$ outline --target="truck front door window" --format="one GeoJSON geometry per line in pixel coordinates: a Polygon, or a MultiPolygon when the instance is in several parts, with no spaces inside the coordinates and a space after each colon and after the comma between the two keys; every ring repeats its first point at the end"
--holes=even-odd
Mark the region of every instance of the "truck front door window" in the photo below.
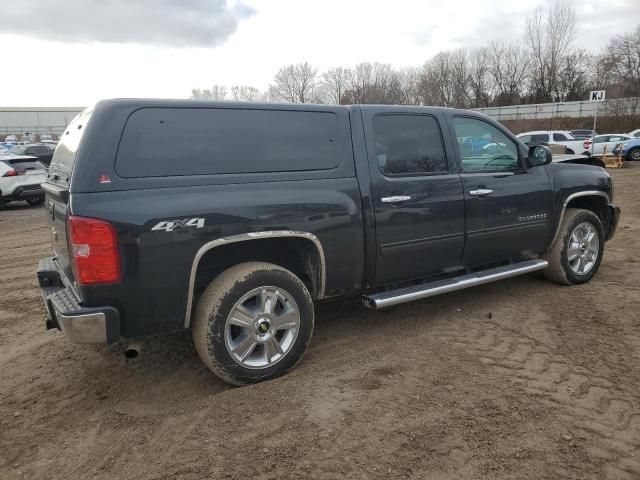
{"type": "Polygon", "coordinates": [[[479,119],[463,117],[455,117],[453,123],[458,143],[463,170],[465,172],[508,171],[514,171],[520,169],[520,163],[516,144],[498,129],[492,125],[479,119]]]}

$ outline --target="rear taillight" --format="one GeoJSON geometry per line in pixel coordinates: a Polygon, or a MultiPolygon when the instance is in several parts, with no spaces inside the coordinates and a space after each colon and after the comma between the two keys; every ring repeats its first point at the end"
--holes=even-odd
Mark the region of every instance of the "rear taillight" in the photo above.
{"type": "Polygon", "coordinates": [[[590,147],[592,143],[592,141],[590,140],[585,140],[583,143],[583,148],[586,150],[588,150],[590,147]]]}
{"type": "Polygon", "coordinates": [[[117,236],[115,229],[110,223],[100,220],[75,216],[71,216],[67,219],[71,253],[74,264],[74,272],[78,283],[82,285],[110,284],[119,282],[121,278],[117,236]]]}
{"type": "Polygon", "coordinates": [[[3,175],[3,177],[13,177],[21,175],[24,175],[26,172],[26,170],[17,170],[14,169],[10,170],[3,175]]]}

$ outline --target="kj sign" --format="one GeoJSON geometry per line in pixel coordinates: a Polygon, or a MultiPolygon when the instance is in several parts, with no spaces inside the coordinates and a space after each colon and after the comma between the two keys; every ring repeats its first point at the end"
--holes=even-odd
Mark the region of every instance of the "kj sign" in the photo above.
{"type": "Polygon", "coordinates": [[[600,102],[605,100],[605,93],[607,93],[603,90],[601,91],[592,91],[590,92],[589,101],[596,102],[600,102]]]}

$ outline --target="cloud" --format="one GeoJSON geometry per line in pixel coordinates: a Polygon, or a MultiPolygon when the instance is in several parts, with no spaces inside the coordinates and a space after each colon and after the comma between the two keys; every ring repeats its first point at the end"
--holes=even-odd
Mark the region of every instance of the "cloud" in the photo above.
{"type": "Polygon", "coordinates": [[[237,29],[238,23],[256,13],[254,8],[239,1],[230,6],[226,0],[21,0],[12,7],[0,9],[0,23],[3,32],[68,43],[73,42],[134,43],[181,47],[209,47],[223,44],[237,29]]]}

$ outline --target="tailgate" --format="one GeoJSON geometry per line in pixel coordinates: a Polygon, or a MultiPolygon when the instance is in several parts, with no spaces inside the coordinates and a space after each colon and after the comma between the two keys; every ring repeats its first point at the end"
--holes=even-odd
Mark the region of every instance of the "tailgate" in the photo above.
{"type": "Polygon", "coordinates": [[[72,278],[73,276],[69,256],[69,249],[67,239],[66,219],[70,215],[68,202],[69,196],[68,189],[48,182],[42,184],[45,194],[45,204],[50,230],[52,247],[54,254],[67,277],[72,278]]]}

